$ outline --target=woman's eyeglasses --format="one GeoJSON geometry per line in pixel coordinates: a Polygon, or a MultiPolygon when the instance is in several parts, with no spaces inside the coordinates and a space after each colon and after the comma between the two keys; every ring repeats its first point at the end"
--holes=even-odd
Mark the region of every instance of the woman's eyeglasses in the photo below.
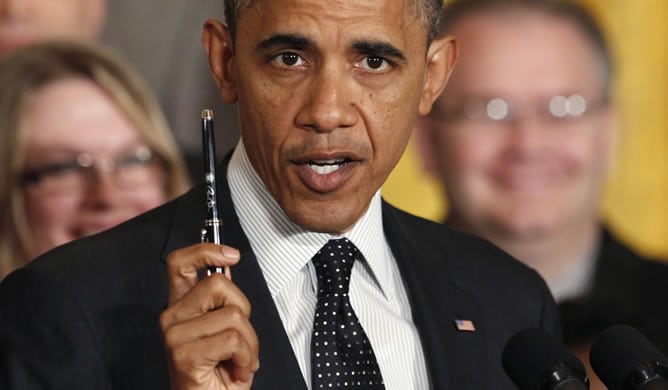
{"type": "Polygon", "coordinates": [[[130,190],[142,187],[148,184],[155,183],[157,178],[161,178],[161,172],[157,169],[159,160],[154,154],[151,149],[145,146],[141,146],[133,150],[122,153],[115,157],[98,159],[89,153],[81,153],[70,159],[65,159],[48,163],[42,166],[26,169],[21,176],[24,185],[48,194],[57,194],[81,191],[85,190],[90,184],[91,180],[103,174],[110,175],[114,183],[119,189],[130,190]]]}

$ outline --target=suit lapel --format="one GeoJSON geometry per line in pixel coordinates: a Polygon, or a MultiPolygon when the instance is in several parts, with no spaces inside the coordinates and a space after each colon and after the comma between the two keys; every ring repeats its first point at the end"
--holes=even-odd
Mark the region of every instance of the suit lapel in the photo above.
{"type": "MultiPolygon", "coordinates": [[[[227,165],[231,153],[218,167],[218,183],[219,209],[223,222],[223,237],[225,244],[235,247],[241,252],[241,261],[231,269],[234,283],[243,291],[251,303],[252,307],[251,322],[259,338],[260,350],[260,370],[255,374],[253,388],[262,389],[306,389],[306,385],[292,348],[254,254],[238,220],[232,202],[226,177],[227,165]]],[[[198,185],[188,194],[182,198],[166,245],[163,259],[172,250],[199,242],[199,233],[206,214],[204,189],[202,185],[198,185]]]]}
{"type": "Polygon", "coordinates": [[[421,232],[406,228],[402,223],[402,214],[384,202],[383,214],[384,229],[405,284],[411,306],[414,322],[418,330],[424,351],[432,388],[439,389],[488,388],[485,369],[488,365],[485,344],[486,326],[481,307],[470,294],[458,287],[454,281],[455,275],[449,267],[448,258],[439,253],[429,253],[427,248],[415,245],[421,232]],[[458,319],[472,321],[476,331],[467,331],[459,330],[454,322],[458,319]],[[479,371],[471,372],[470,367],[478,367],[479,371]]]}

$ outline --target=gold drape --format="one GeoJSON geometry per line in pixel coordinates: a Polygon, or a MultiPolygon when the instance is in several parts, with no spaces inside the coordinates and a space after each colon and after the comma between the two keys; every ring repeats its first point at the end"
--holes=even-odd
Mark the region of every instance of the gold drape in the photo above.
{"type": "MultiPolygon", "coordinates": [[[[617,73],[615,95],[620,114],[622,135],[617,156],[617,162],[608,184],[601,212],[604,218],[620,236],[643,253],[668,259],[668,108],[667,104],[668,82],[668,0],[581,0],[597,15],[606,30],[615,54],[617,73]]],[[[390,202],[401,208],[430,219],[439,220],[444,216],[447,206],[435,181],[422,173],[412,143],[383,189],[383,195],[390,202]]]]}

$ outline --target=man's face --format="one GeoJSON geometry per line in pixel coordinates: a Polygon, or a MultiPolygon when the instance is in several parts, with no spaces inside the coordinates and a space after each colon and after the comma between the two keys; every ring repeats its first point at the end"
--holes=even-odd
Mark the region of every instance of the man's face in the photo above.
{"type": "MultiPolygon", "coordinates": [[[[572,24],[540,14],[515,14],[501,16],[478,15],[470,17],[457,24],[453,33],[461,48],[458,64],[443,94],[435,104],[441,114],[431,116],[425,123],[431,133],[426,144],[435,169],[444,183],[449,199],[452,221],[455,226],[493,238],[532,237],[559,229],[570,229],[584,221],[592,222],[596,218],[600,194],[610,157],[613,129],[612,113],[602,101],[602,84],[601,67],[590,44],[572,24]],[[558,120],[548,112],[552,96],[580,95],[586,99],[587,111],[581,116],[568,116],[558,120]],[[497,121],[488,119],[486,109],[491,116],[504,114],[507,107],[512,119],[497,121]]],[[[582,102],[579,97],[568,99],[572,109],[577,113],[582,102]]],[[[557,112],[563,108],[563,97],[553,101],[557,112]]]]}
{"type": "MultiPolygon", "coordinates": [[[[427,29],[410,11],[411,0],[343,0],[331,1],[303,0],[259,0],[239,15],[234,53],[229,61],[222,65],[231,74],[220,89],[228,102],[238,100],[242,136],[252,164],[272,194],[290,218],[302,227],[315,231],[339,233],[348,229],[365,211],[372,196],[379,188],[402,155],[419,113],[425,114],[445,81],[451,65],[445,58],[450,44],[449,38],[434,42],[428,53],[426,46],[427,29]]],[[[215,74],[216,60],[212,64],[215,74]]]]}
{"type": "Polygon", "coordinates": [[[100,32],[106,15],[106,0],[0,0],[0,58],[18,48],[34,42],[58,38],[95,39],[100,32]]]}

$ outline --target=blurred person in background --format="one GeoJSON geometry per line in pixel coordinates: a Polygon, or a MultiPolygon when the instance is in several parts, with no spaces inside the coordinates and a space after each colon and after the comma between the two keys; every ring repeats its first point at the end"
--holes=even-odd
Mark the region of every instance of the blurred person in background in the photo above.
{"type": "Polygon", "coordinates": [[[212,108],[216,114],[216,142],[219,155],[233,147],[238,137],[238,122],[234,107],[223,104],[212,81],[206,57],[201,50],[201,23],[207,16],[219,11],[217,2],[205,1],[153,0],[117,0],[110,2],[103,0],[0,0],[0,58],[19,48],[31,43],[54,39],[89,41],[99,41],[119,52],[143,78],[156,95],[179,147],[183,151],[189,173],[192,178],[199,180],[202,170],[201,143],[198,130],[201,108],[212,108]],[[145,23],[154,16],[156,8],[160,10],[161,23],[145,23]]]}
{"type": "Polygon", "coordinates": [[[104,230],[163,203],[169,199],[184,192],[189,184],[182,159],[158,104],[139,76],[111,52],[100,47],[69,42],[48,42],[20,49],[0,62],[0,187],[0,278],[51,248],[75,239],[104,230]]]}
{"type": "Polygon", "coordinates": [[[0,0],[0,59],[15,50],[28,44],[45,40],[58,39],[94,40],[100,35],[104,25],[107,7],[106,0],[0,0]]]}
{"type": "Polygon", "coordinates": [[[627,323],[638,328],[666,353],[668,348],[668,314],[657,309],[668,299],[668,265],[644,258],[619,240],[602,220],[599,212],[602,193],[613,162],[618,134],[618,123],[612,99],[613,61],[603,32],[586,10],[572,2],[505,0],[452,1],[446,8],[444,33],[454,35],[460,47],[460,56],[449,83],[429,114],[420,122],[417,140],[426,169],[437,176],[447,197],[450,210],[445,222],[451,227],[483,236],[539,272],[546,281],[559,306],[565,342],[586,357],[589,343],[600,331],[615,323],[627,323]]]}

